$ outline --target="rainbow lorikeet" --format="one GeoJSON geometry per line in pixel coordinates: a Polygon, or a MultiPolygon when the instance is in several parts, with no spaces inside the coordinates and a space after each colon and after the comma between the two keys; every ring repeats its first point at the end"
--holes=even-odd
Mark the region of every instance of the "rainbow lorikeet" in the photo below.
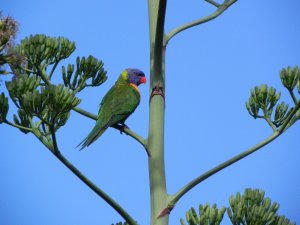
{"type": "Polygon", "coordinates": [[[96,124],[92,130],[88,135],[80,144],[82,149],[88,146],[98,139],[105,131],[109,127],[119,126],[126,127],[125,121],[136,109],[140,102],[140,93],[137,87],[142,83],[146,83],[146,79],[145,75],[141,70],[137,69],[130,68],[124,70],[121,74],[118,79],[112,87],[103,98],[100,104],[100,108],[98,114],[98,118],[96,124]]]}

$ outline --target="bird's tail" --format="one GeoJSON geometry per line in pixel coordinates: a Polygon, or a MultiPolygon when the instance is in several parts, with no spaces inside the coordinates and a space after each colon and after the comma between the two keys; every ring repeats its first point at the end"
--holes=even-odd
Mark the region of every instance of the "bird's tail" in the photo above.
{"type": "Polygon", "coordinates": [[[107,127],[100,130],[99,130],[95,127],[83,141],[79,143],[76,147],[82,146],[80,148],[80,150],[82,150],[86,147],[87,147],[95,141],[104,133],[107,128],[107,127]]]}

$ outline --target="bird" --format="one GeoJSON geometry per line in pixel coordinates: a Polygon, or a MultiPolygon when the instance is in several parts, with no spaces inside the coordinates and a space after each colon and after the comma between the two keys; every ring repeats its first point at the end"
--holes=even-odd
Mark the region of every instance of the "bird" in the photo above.
{"type": "Polygon", "coordinates": [[[146,84],[146,79],[145,74],[141,70],[134,68],[128,68],[123,70],[116,82],[106,94],[101,101],[95,126],[87,136],[78,146],[81,146],[80,150],[84,149],[93,143],[110,127],[119,127],[123,128],[128,127],[125,125],[125,121],[135,110],[140,102],[140,93],[138,87],[141,84],[146,84]]]}

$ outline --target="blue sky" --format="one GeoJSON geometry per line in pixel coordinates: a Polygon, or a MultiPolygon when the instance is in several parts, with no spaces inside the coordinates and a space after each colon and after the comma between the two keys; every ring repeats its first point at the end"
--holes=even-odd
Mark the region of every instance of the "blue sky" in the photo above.
{"type": "MultiPolygon", "coordinates": [[[[297,0],[282,1],[244,1],[240,0],[216,20],[183,32],[170,41],[167,49],[166,68],[166,85],[165,157],[168,191],[171,195],[193,178],[268,137],[273,132],[264,121],[256,120],[249,116],[245,106],[251,87],[262,84],[272,85],[282,92],[282,100],[291,103],[290,97],[280,83],[279,72],[283,67],[300,65],[300,35],[299,16],[300,4],[297,0]]],[[[106,83],[98,88],[84,90],[79,96],[82,100],[81,107],[96,114],[99,102],[125,67],[138,67],[149,76],[149,42],[147,1],[72,1],[3,0],[1,6],[4,15],[11,15],[21,24],[16,42],[31,34],[41,33],[50,36],[64,36],[76,42],[77,49],[74,54],[60,65],[74,62],[75,57],[92,55],[104,61],[109,78],[106,83]]],[[[0,158],[1,181],[0,204],[0,225],[82,225],[111,224],[123,219],[116,213],[52,156],[44,146],[30,134],[26,135],[13,128],[2,124],[0,128],[1,139],[0,158]]],[[[281,204],[279,213],[300,224],[299,202],[300,198],[300,187],[299,182],[300,160],[299,123],[268,146],[208,179],[194,189],[177,204],[170,217],[170,224],[179,224],[179,220],[191,206],[197,207],[201,203],[215,203],[219,206],[228,206],[228,196],[249,187],[264,189],[268,197],[281,204]]],[[[59,146],[64,155],[85,174],[120,203],[141,224],[148,224],[150,211],[147,159],[141,146],[125,135],[120,135],[118,131],[110,129],[94,144],[85,151],[79,151],[75,147],[92,129],[94,122],[73,112],[66,126],[58,131],[59,146]]],[[[184,1],[174,0],[168,2],[166,25],[167,32],[179,25],[209,14],[215,9],[204,1],[194,0],[184,1]]],[[[146,138],[148,127],[148,110],[149,84],[140,87],[142,98],[140,106],[127,122],[128,126],[146,138]]],[[[61,82],[60,73],[57,69],[54,82],[61,82]]],[[[11,106],[9,119],[15,111],[11,106]]],[[[227,216],[223,224],[229,224],[227,216]]],[[[0,92],[5,91],[1,84],[0,92]]]]}

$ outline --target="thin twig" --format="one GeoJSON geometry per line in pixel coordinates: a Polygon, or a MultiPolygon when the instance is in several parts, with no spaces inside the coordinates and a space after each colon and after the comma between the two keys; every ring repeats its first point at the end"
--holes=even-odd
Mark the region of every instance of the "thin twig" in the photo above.
{"type": "Polygon", "coordinates": [[[53,145],[54,150],[53,148],[54,154],[60,154],[57,143],[56,134],[54,128],[54,127],[52,124],[50,127],[51,136],[53,145]]]}
{"type": "Polygon", "coordinates": [[[34,71],[20,66],[21,69],[27,72],[34,74],[38,73],[34,71]]]}
{"type": "MultiPolygon", "coordinates": [[[[148,153],[147,144],[147,140],[142,137],[130,129],[125,127],[125,128],[121,126],[116,125],[112,127],[122,132],[123,132],[133,138],[141,144],[145,149],[148,155],[149,157],[150,155],[149,151],[148,153]]],[[[97,120],[98,117],[95,115],[82,109],[78,107],[75,107],[73,110],[82,115],[94,120],[97,120]]]]}
{"type": "Polygon", "coordinates": [[[218,6],[219,8],[221,4],[218,3],[212,0],[204,0],[207,2],[213,5],[218,8],[218,6]]]}
{"type": "Polygon", "coordinates": [[[131,225],[137,225],[137,224],[133,218],[114,200],[107,194],[101,189],[86,177],[74,166],[61,154],[59,152],[55,154],[54,155],[69,169],[82,181],[90,188],[100,197],[106,202],[123,217],[124,220],[131,225]]]}
{"type": "Polygon", "coordinates": [[[144,148],[145,149],[148,156],[151,157],[150,151],[149,153],[147,146],[147,142],[146,139],[145,139],[136,133],[131,130],[127,127],[125,127],[117,124],[113,126],[112,127],[118,130],[122,133],[123,132],[128,135],[130,136],[140,143],[144,148]]]}
{"type": "Polygon", "coordinates": [[[289,92],[292,98],[295,105],[299,102],[298,101],[293,91],[294,90],[290,90],[289,88],[289,92]]]}
{"type": "Polygon", "coordinates": [[[59,59],[58,61],[56,61],[52,68],[50,73],[49,74],[49,79],[51,79],[54,72],[56,68],[60,61],[59,59]]]}
{"type": "Polygon", "coordinates": [[[278,137],[281,134],[278,132],[274,132],[273,134],[260,143],[239,154],[228,160],[222,163],[208,171],[204,173],[195,179],[190,182],[182,188],[175,194],[171,196],[170,195],[170,200],[168,206],[174,206],[179,200],[182,196],[183,196],[194,187],[211,176],[238,161],[253,153],[269,143],[278,137]]]}
{"type": "Polygon", "coordinates": [[[265,116],[263,117],[272,129],[274,133],[277,129],[275,125],[274,125],[269,116],[265,116]]]}
{"type": "Polygon", "coordinates": [[[125,221],[129,223],[131,225],[137,225],[137,224],[133,218],[114,200],[107,194],[90,180],[83,174],[70,162],[63,156],[59,150],[56,140],[56,136],[53,128],[52,126],[51,131],[53,145],[51,145],[42,138],[38,133],[34,132],[33,132],[35,135],[56,157],[58,159],[70,170],[83,182],[90,188],[100,197],[106,202],[123,217],[125,221]]]}
{"type": "Polygon", "coordinates": [[[12,123],[9,121],[6,120],[4,121],[3,122],[11,126],[15,127],[19,129],[25,130],[29,132],[32,132],[32,129],[27,127],[24,127],[20,125],[12,123]]]}
{"type": "Polygon", "coordinates": [[[73,110],[82,115],[94,120],[97,120],[98,117],[96,115],[82,109],[78,107],[74,107],[76,108],[73,108],[73,110]]]}
{"type": "Polygon", "coordinates": [[[293,124],[297,119],[296,117],[296,120],[292,120],[295,114],[296,115],[297,113],[300,109],[300,102],[299,100],[295,107],[291,113],[286,119],[284,123],[282,124],[278,130],[279,133],[282,133],[291,126],[293,125],[293,124]]]}
{"type": "MultiPolygon", "coordinates": [[[[225,0],[223,4],[219,5],[216,11],[210,15],[199,19],[183,25],[176,28],[167,34],[165,36],[165,41],[164,45],[167,45],[171,38],[172,38],[177,34],[189,28],[202,24],[211,20],[214,19],[220,15],[229,7],[237,1],[238,0],[227,1],[225,0]]],[[[213,4],[213,1],[209,1],[209,3],[213,4]]],[[[218,4],[217,2],[216,4],[218,4]]]]}
{"type": "Polygon", "coordinates": [[[51,85],[51,81],[48,79],[47,74],[42,70],[44,69],[40,68],[40,66],[37,66],[37,69],[40,76],[45,83],[47,85],[51,85]]]}

